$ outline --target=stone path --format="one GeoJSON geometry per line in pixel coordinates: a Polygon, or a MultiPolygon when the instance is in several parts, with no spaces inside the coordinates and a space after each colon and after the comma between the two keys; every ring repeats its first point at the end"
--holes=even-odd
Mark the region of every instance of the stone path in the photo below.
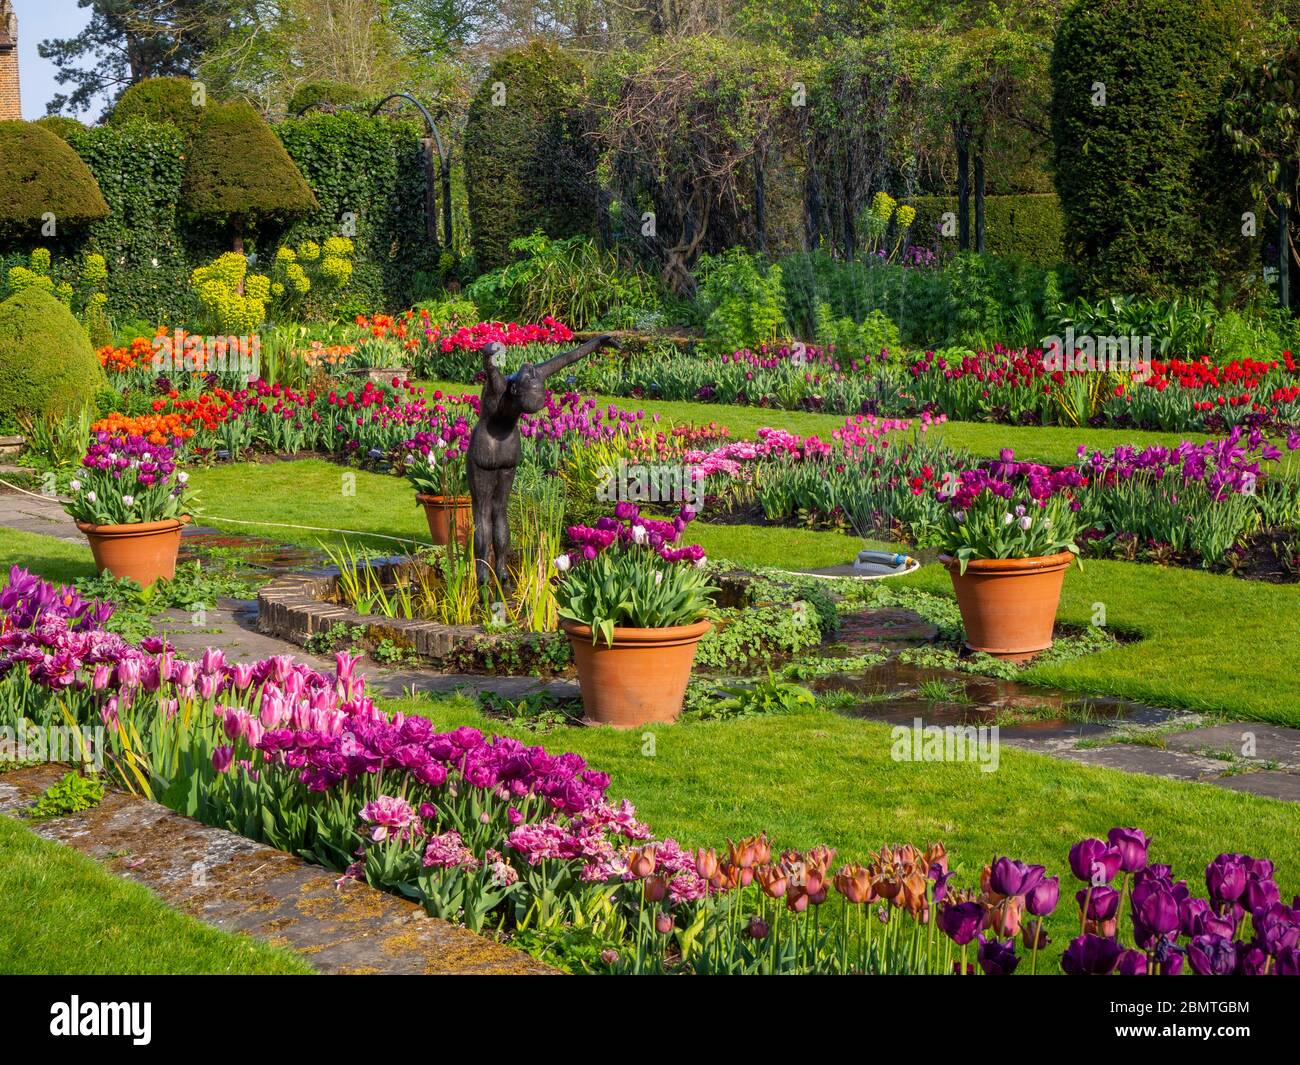
{"type": "MultiPolygon", "coordinates": [[[[1003,744],[1082,763],[1174,779],[1187,780],[1300,803],[1300,730],[1254,722],[1224,722],[1193,713],[1155,708],[1113,698],[1088,698],[967,674],[905,666],[892,659],[860,676],[831,676],[813,684],[817,689],[842,688],[862,693],[863,701],[847,713],[895,724],[998,724],[1003,744]],[[961,701],[945,702],[923,697],[918,687],[925,679],[940,679],[959,692],[961,701]]],[[[231,661],[254,661],[273,654],[290,653],[324,671],[333,670],[333,661],[308,654],[299,646],[258,632],[254,602],[223,599],[198,623],[181,611],[166,611],[157,623],[183,654],[196,655],[209,645],[221,645],[231,661]]],[[[544,688],[561,697],[577,697],[575,681],[433,673],[425,670],[389,669],[367,661],[365,669],[372,688],[388,696],[410,692],[493,691],[513,700],[544,688]]],[[[909,611],[892,609],[846,616],[839,639],[857,650],[895,651],[901,645],[932,641],[935,628],[909,611]]],[[[57,501],[0,491],[0,525],[85,542],[57,501]]],[[[239,539],[191,527],[185,537],[239,539]]]]}
{"type": "MultiPolygon", "coordinates": [[[[25,824],[44,838],[64,844],[101,862],[109,871],[150,888],[172,907],[225,931],[246,934],[300,954],[318,971],[331,974],[475,975],[548,974],[556,971],[518,951],[426,914],[417,904],[352,880],[338,881],[337,874],[233,833],[192,821],[157,804],[112,790],[96,808],[72,816],[25,824]]],[[[0,775],[0,813],[18,817],[67,768],[47,764],[0,775]]]]}

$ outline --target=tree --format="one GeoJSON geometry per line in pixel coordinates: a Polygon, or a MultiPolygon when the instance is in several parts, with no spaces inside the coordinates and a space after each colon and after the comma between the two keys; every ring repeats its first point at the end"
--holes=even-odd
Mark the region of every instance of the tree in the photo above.
{"type": "Polygon", "coordinates": [[[39,55],[59,67],[55,80],[62,86],[71,86],[71,92],[56,94],[47,105],[47,113],[89,111],[100,96],[115,99],[127,86],[147,78],[170,76],[192,77],[199,59],[210,43],[231,0],[78,0],[78,6],[93,11],[88,25],[76,37],[44,40],[38,46],[39,55]]]}
{"type": "Polygon", "coordinates": [[[124,92],[108,116],[108,125],[121,125],[132,119],[139,118],[161,124],[172,124],[188,139],[197,130],[202,118],[207,94],[196,95],[196,83],[187,78],[175,77],[158,77],[136,82],[124,92]]]}
{"type": "Polygon", "coordinates": [[[239,102],[208,105],[189,149],[183,193],[185,205],[197,215],[230,225],[233,251],[243,252],[245,235],[252,227],[264,223],[280,224],[319,208],[317,198],[273,131],[249,104],[239,102]]]}

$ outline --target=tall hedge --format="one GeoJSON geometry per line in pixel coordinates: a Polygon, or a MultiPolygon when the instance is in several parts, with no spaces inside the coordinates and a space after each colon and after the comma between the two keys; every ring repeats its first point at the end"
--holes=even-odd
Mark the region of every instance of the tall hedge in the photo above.
{"type": "Polygon", "coordinates": [[[31,122],[0,121],[0,234],[16,241],[38,241],[45,235],[41,230],[51,214],[59,235],[107,215],[108,207],[91,173],[69,144],[48,128],[31,122]]]}
{"type": "Polygon", "coordinates": [[[182,233],[178,212],[185,166],[183,136],[177,128],[136,119],[112,125],[83,129],[70,135],[70,142],[92,172],[110,207],[109,215],[87,227],[86,245],[104,255],[109,269],[109,312],[116,320],[175,323],[187,320],[195,308],[189,285],[190,257],[182,233]]]}
{"type": "MultiPolygon", "coordinates": [[[[1049,267],[1059,264],[1063,257],[1063,221],[1057,195],[1050,193],[1041,194],[995,195],[985,197],[986,225],[986,251],[1005,258],[1019,259],[1032,264],[1049,267]]],[[[944,212],[957,213],[957,198],[953,196],[919,196],[908,201],[917,211],[911,234],[911,243],[934,250],[944,246],[956,250],[956,238],[946,244],[937,236],[944,212]]]]}
{"type": "Polygon", "coordinates": [[[556,239],[594,230],[596,194],[591,176],[593,156],[582,135],[579,106],[585,78],[583,68],[567,53],[540,40],[499,56],[471,103],[463,142],[473,249],[479,270],[490,270],[510,260],[509,241],[539,229],[556,239]]]}
{"type": "Polygon", "coordinates": [[[350,294],[371,311],[413,303],[423,276],[437,270],[439,247],[426,231],[425,178],[419,128],[408,122],[348,113],[313,113],[283,122],[274,127],[286,150],[314,190],[320,206],[287,229],[286,238],[295,241],[309,237],[318,240],[336,232],[351,236],[356,246],[350,294]]]}
{"type": "Polygon", "coordinates": [[[1221,278],[1246,269],[1253,247],[1241,234],[1241,214],[1252,207],[1241,166],[1230,164],[1220,129],[1221,96],[1238,47],[1251,33],[1255,9],[1250,0],[1080,0],[1059,23],[1051,63],[1055,180],[1065,220],[1065,250],[1089,290],[1157,292],[1196,287],[1215,275],[1221,278]]]}

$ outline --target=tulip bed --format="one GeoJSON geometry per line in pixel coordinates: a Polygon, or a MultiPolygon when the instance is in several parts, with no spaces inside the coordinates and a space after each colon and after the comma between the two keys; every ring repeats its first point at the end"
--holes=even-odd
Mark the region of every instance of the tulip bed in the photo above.
{"type": "MultiPolygon", "coordinates": [[[[909,355],[883,350],[871,359],[839,359],[834,349],[795,343],[709,356],[665,343],[642,354],[591,360],[577,370],[575,380],[582,389],[647,400],[680,400],[801,411],[899,416],[942,412],[961,421],[997,421],[1020,425],[1090,425],[1186,432],[1294,425],[1300,421],[1300,365],[1289,350],[1269,359],[1237,359],[1220,365],[1206,357],[1153,359],[1148,374],[1049,368],[1042,349],[1009,349],[997,344],[989,352],[955,348],[909,355]]],[[[431,352],[418,363],[422,374],[465,383],[481,381],[481,368],[464,351],[431,352]]]]}
{"type": "Polygon", "coordinates": [[[388,712],[367,697],[353,660],[344,653],[329,677],[280,655],[252,665],[228,664],[218,649],[184,661],[157,637],[132,646],[101,628],[108,608],[15,569],[0,597],[0,725],[103,724],[112,781],[213,824],[231,828],[421,902],[429,912],[500,934],[561,960],[574,969],[608,972],[956,972],[1000,975],[1038,967],[1053,928],[1067,930],[1059,965],[1068,973],[1288,974],[1300,968],[1300,901],[1286,906],[1271,861],[1222,852],[1206,868],[1207,899],[1196,899],[1136,829],[1112,828],[1107,841],[1087,837],[1069,852],[1069,868],[1080,881],[1077,919],[1058,909],[1060,882],[1041,865],[1002,857],[962,874],[943,844],[884,846],[845,864],[826,844],[779,852],[762,832],[717,851],[656,837],[628,801],[608,798],[611,777],[572,752],[559,755],[465,725],[440,733],[427,717],[388,712]]]}

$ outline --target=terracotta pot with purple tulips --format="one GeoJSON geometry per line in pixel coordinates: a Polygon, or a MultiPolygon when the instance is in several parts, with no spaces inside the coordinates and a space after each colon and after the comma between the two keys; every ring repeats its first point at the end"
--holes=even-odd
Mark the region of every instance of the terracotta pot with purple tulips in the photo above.
{"type": "Polygon", "coordinates": [[[97,569],[120,579],[130,579],[143,587],[174,577],[182,527],[189,519],[188,475],[177,467],[173,448],[138,436],[114,436],[102,431],[93,438],[76,477],[70,483],[71,496],[65,507],[89,542],[97,569]]]}
{"type": "Polygon", "coordinates": [[[618,503],[613,517],[601,517],[594,527],[576,526],[567,530],[575,547],[555,560],[560,573],[556,594],[561,629],[568,636],[575,660],[586,720],[626,728],[673,721],[680,714],[698,643],[713,627],[707,617],[713,606],[712,592],[703,568],[706,556],[698,545],[674,547],[695,512],[685,506],[671,521],[643,517],[635,504],[618,503]]]}
{"type": "Polygon", "coordinates": [[[421,433],[404,443],[409,453],[403,468],[408,480],[416,490],[416,502],[424,508],[432,542],[437,546],[444,546],[454,541],[465,545],[473,528],[472,501],[469,494],[465,458],[468,448],[470,427],[463,416],[454,421],[440,425],[438,433],[421,433]]]}
{"type": "Polygon", "coordinates": [[[1022,662],[1051,646],[1065,570],[1078,559],[1076,502],[1072,492],[1087,483],[1073,467],[1055,471],[1041,465],[1014,462],[1011,451],[1003,451],[1001,460],[964,472],[939,489],[939,498],[947,504],[940,522],[941,563],[948,569],[962,616],[968,649],[1022,662]]]}

